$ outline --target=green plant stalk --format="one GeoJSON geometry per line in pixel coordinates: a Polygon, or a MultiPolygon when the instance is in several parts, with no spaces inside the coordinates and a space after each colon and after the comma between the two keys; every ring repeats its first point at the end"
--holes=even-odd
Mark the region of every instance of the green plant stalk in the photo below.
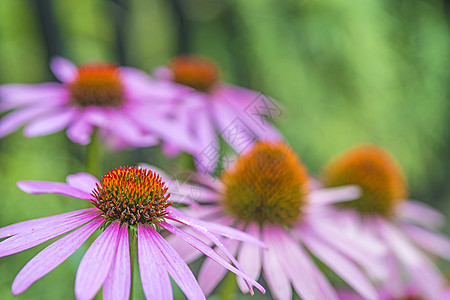
{"type": "Polygon", "coordinates": [[[237,286],[236,279],[236,275],[229,271],[222,282],[221,290],[218,298],[221,300],[232,300],[234,297],[235,291],[237,286]]]}
{"type": "Polygon", "coordinates": [[[136,258],[136,253],[137,233],[135,229],[131,228],[129,230],[129,241],[130,261],[131,282],[130,289],[131,287],[130,294],[130,298],[128,299],[132,300],[133,299],[134,281],[135,276],[134,275],[135,262],[136,258]]]}

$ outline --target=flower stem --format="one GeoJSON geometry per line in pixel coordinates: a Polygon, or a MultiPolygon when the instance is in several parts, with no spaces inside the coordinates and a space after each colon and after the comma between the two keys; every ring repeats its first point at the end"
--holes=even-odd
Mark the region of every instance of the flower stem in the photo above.
{"type": "Polygon", "coordinates": [[[87,146],[86,149],[85,164],[86,172],[87,172],[93,175],[98,178],[101,174],[102,159],[100,143],[97,132],[95,130],[92,136],[91,141],[87,146]]]}
{"type": "Polygon", "coordinates": [[[229,271],[222,283],[222,285],[219,297],[220,300],[230,300],[234,298],[234,295],[237,284],[236,283],[236,275],[229,271]]]}
{"type": "Polygon", "coordinates": [[[134,271],[136,255],[137,231],[133,228],[129,228],[129,247],[130,253],[131,281],[130,300],[134,299],[133,298],[133,293],[134,287],[133,289],[134,281],[134,271]]]}

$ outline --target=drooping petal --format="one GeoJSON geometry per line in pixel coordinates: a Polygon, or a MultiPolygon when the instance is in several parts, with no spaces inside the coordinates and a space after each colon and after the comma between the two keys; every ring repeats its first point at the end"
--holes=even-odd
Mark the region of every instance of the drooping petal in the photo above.
{"type": "Polygon", "coordinates": [[[48,226],[46,225],[56,222],[64,222],[67,218],[98,210],[95,208],[91,208],[89,209],[85,209],[66,213],[37,219],[25,221],[0,228],[0,238],[3,238],[15,235],[21,232],[25,232],[33,228],[48,226]]]}
{"type": "Polygon", "coordinates": [[[29,121],[43,114],[51,112],[55,108],[51,107],[38,105],[40,106],[34,106],[21,109],[10,113],[0,119],[0,138],[5,136],[9,134],[17,129],[29,121]]]}
{"type": "Polygon", "coordinates": [[[42,83],[33,85],[21,84],[9,84],[0,86],[0,100],[0,112],[2,112],[23,106],[38,104],[35,106],[48,105],[55,107],[67,102],[66,93],[64,86],[58,83],[42,83]]]}
{"type": "Polygon", "coordinates": [[[116,255],[116,251],[118,243],[119,223],[117,222],[112,222],[105,230],[92,244],[86,252],[81,261],[77,271],[75,282],[75,293],[77,300],[92,299],[100,289],[106,278],[116,255]]]}
{"type": "Polygon", "coordinates": [[[67,127],[67,126],[74,118],[76,114],[76,109],[71,108],[67,108],[45,116],[39,118],[33,121],[25,127],[24,132],[25,137],[33,137],[46,135],[60,131],[67,127]]]}
{"type": "Polygon", "coordinates": [[[146,227],[147,236],[158,248],[165,260],[161,260],[164,264],[166,269],[171,276],[184,293],[188,299],[206,299],[197,281],[192,272],[187,265],[181,258],[156,230],[150,227],[146,227]]]}
{"type": "Polygon", "coordinates": [[[303,241],[311,251],[315,255],[326,264],[352,287],[366,299],[378,299],[377,292],[368,280],[367,280],[365,275],[349,260],[337,252],[315,238],[305,230],[300,233],[303,241]]]}
{"type": "Polygon", "coordinates": [[[131,280],[130,255],[129,248],[128,229],[128,225],[124,225],[119,229],[117,250],[114,261],[104,283],[103,290],[103,299],[108,300],[128,300],[130,296],[131,280]]]}
{"type": "Polygon", "coordinates": [[[410,200],[400,202],[396,212],[399,218],[408,221],[427,227],[432,228],[436,228],[442,226],[445,218],[444,215],[435,209],[421,202],[410,200]]]}
{"type": "Polygon", "coordinates": [[[36,181],[18,181],[17,186],[23,191],[32,194],[51,194],[49,193],[59,194],[67,196],[87,200],[89,200],[93,197],[88,193],[65,183],[56,182],[36,181]]]}
{"type": "Polygon", "coordinates": [[[450,260],[450,240],[446,237],[440,234],[413,225],[409,225],[405,224],[403,228],[407,233],[409,238],[411,239],[423,249],[432,254],[439,256],[448,260],[450,260]]]}
{"type": "Polygon", "coordinates": [[[22,293],[37,280],[44,276],[63,262],[81,246],[89,237],[105,220],[101,218],[99,218],[70,233],[47,247],[30,260],[20,271],[17,275],[12,285],[12,293],[15,295],[22,293]]]}
{"type": "MultiPolygon", "coordinates": [[[[248,243],[242,243],[238,255],[238,261],[241,266],[243,271],[251,278],[257,280],[259,277],[261,270],[262,253],[262,249],[255,245],[248,243]]],[[[246,232],[250,235],[260,240],[259,226],[252,223],[247,226],[246,232]]],[[[238,276],[237,281],[241,291],[245,292],[249,291],[246,284],[242,278],[238,276]]]]}
{"type": "Polygon", "coordinates": [[[285,232],[281,227],[275,226],[270,227],[268,226],[264,228],[264,240],[268,245],[269,249],[268,251],[274,252],[278,259],[284,272],[292,283],[295,289],[300,296],[305,299],[313,299],[320,298],[317,291],[310,260],[301,245],[297,244],[290,235],[285,232]]]}
{"type": "Polygon", "coordinates": [[[147,226],[138,224],[138,251],[139,267],[142,285],[144,293],[147,299],[152,299],[171,300],[173,299],[171,283],[167,271],[163,262],[165,259],[160,250],[149,236],[148,232],[149,230],[147,226]]]}
{"type": "MultiPolygon", "coordinates": [[[[206,258],[206,259],[203,263],[198,275],[198,281],[205,295],[209,295],[220,282],[228,271],[219,264],[210,258],[206,258]]],[[[233,240],[227,240],[224,244],[231,254],[235,257],[239,243],[239,241],[233,240]]],[[[226,255],[218,249],[218,251],[220,256],[224,259],[226,259],[226,255]]]]}
{"type": "MultiPolygon", "coordinates": [[[[166,239],[169,244],[175,249],[180,256],[185,261],[189,264],[199,258],[204,254],[198,250],[194,247],[186,247],[186,241],[179,237],[175,234],[172,235],[169,235],[166,239]]],[[[208,246],[211,247],[213,243],[208,239],[200,234],[196,234],[192,229],[188,228],[183,228],[182,232],[190,234],[204,243],[208,246]]],[[[175,232],[170,231],[173,233],[175,232]]]]}
{"type": "Polygon", "coordinates": [[[179,211],[171,207],[168,210],[168,218],[170,218],[181,223],[197,229],[204,232],[209,232],[221,235],[231,239],[239,240],[244,242],[248,242],[264,248],[266,247],[261,241],[241,231],[237,230],[233,228],[210,222],[207,222],[199,220],[194,221],[190,218],[186,216],[179,211]]]}
{"type": "Polygon", "coordinates": [[[35,227],[32,227],[25,231],[19,233],[1,242],[0,243],[0,257],[7,256],[28,249],[67,232],[99,216],[100,215],[96,212],[89,213],[72,217],[65,220],[56,220],[46,223],[42,223],[35,227]]]}
{"type": "Polygon", "coordinates": [[[159,222],[160,226],[166,229],[186,242],[203,253],[207,256],[221,265],[225,268],[233,272],[239,276],[243,278],[260,289],[264,294],[265,290],[257,282],[241,271],[231,265],[221,257],[213,250],[210,247],[210,246],[194,236],[176,227],[165,222],[159,222]]]}
{"type": "Polygon", "coordinates": [[[51,60],[50,66],[54,74],[60,81],[64,83],[68,83],[73,81],[75,80],[78,73],[77,68],[72,62],[62,57],[56,57],[51,60]]]}
{"type": "MultiPolygon", "coordinates": [[[[264,277],[268,284],[271,292],[276,299],[283,300],[290,300],[292,297],[292,292],[289,280],[287,275],[283,269],[279,260],[275,252],[269,249],[263,252],[263,269],[264,277]]],[[[265,243],[270,242],[265,232],[265,228],[263,228],[262,233],[263,240],[265,243]]]]}
{"type": "Polygon", "coordinates": [[[327,205],[339,202],[351,201],[359,197],[361,193],[361,190],[358,186],[348,186],[339,187],[331,188],[324,188],[317,190],[312,191],[309,195],[310,205],[327,205]]]}
{"type": "Polygon", "coordinates": [[[377,240],[365,238],[363,231],[358,235],[345,232],[342,228],[337,228],[332,224],[328,224],[322,220],[320,220],[309,227],[316,237],[318,239],[332,247],[356,262],[378,280],[383,281],[387,280],[389,273],[386,267],[381,260],[384,256],[386,248],[377,240]]]}
{"type": "Polygon", "coordinates": [[[87,193],[91,193],[94,188],[95,188],[97,183],[99,182],[97,178],[96,178],[92,175],[87,173],[79,172],[81,173],[72,174],[67,176],[66,178],[66,182],[71,186],[87,193]]]}

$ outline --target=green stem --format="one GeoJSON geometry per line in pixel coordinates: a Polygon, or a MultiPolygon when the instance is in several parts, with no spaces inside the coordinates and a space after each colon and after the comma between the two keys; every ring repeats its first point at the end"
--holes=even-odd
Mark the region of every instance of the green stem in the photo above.
{"type": "Polygon", "coordinates": [[[130,257],[131,277],[131,283],[130,298],[128,299],[132,300],[133,298],[133,293],[134,287],[133,289],[134,279],[134,269],[135,265],[136,253],[137,233],[135,229],[131,228],[129,230],[129,243],[130,257]]]}
{"type": "Polygon", "coordinates": [[[236,275],[229,271],[222,282],[222,285],[219,297],[220,300],[230,300],[234,298],[235,291],[237,286],[236,279],[236,275]]]}
{"type": "Polygon", "coordinates": [[[86,172],[87,172],[93,175],[98,178],[101,176],[102,159],[101,146],[96,132],[94,131],[93,136],[92,134],[91,142],[87,145],[86,149],[85,164],[86,172]]]}

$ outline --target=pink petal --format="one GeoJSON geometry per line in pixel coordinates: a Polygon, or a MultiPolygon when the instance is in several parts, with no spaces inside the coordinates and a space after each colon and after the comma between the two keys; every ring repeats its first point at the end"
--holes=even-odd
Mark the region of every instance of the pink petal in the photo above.
{"type": "Polygon", "coordinates": [[[21,84],[9,84],[0,86],[0,113],[18,107],[36,104],[36,106],[50,106],[55,107],[67,102],[66,96],[67,92],[64,86],[58,83],[44,83],[40,84],[31,85],[21,84]]]}
{"type": "Polygon", "coordinates": [[[187,265],[175,251],[170,246],[164,239],[156,230],[151,227],[146,228],[147,233],[147,237],[157,246],[165,259],[161,261],[164,263],[166,269],[171,276],[180,288],[184,293],[188,299],[206,299],[201,289],[200,288],[196,279],[187,265]]]}
{"type": "Polygon", "coordinates": [[[168,209],[169,212],[168,217],[174,220],[189,226],[193,228],[197,229],[202,232],[209,232],[221,235],[231,239],[239,240],[244,242],[248,242],[264,248],[266,246],[261,241],[241,231],[237,230],[233,228],[210,222],[207,222],[199,220],[194,220],[184,215],[177,210],[173,208],[168,209]]]}
{"type": "Polygon", "coordinates": [[[67,131],[67,136],[72,140],[77,143],[84,145],[88,144],[90,141],[94,126],[104,128],[108,128],[110,121],[110,117],[107,109],[100,108],[96,107],[88,107],[84,108],[81,114],[69,127],[67,131]]]}
{"type": "Polygon", "coordinates": [[[119,230],[117,251],[113,263],[104,283],[103,290],[103,299],[107,300],[110,299],[117,299],[128,300],[130,295],[131,279],[130,256],[129,248],[128,229],[128,225],[123,225],[119,230]]]}
{"type": "Polygon", "coordinates": [[[20,181],[16,183],[18,187],[25,192],[32,194],[47,194],[51,193],[58,194],[81,199],[88,200],[92,199],[91,195],[77,188],[75,188],[65,183],[54,182],[38,181],[20,181]]]}
{"type": "Polygon", "coordinates": [[[12,287],[12,293],[15,295],[22,293],[37,280],[44,276],[63,262],[81,246],[89,237],[104,221],[104,219],[99,218],[70,233],[48,246],[34,257],[23,267],[14,280],[12,287]]]}
{"type": "Polygon", "coordinates": [[[46,135],[63,130],[72,120],[75,117],[77,110],[72,108],[73,109],[64,109],[48,115],[39,118],[30,123],[24,130],[24,135],[27,137],[33,137],[46,135]]]}
{"type": "Polygon", "coordinates": [[[67,176],[66,178],[66,182],[71,186],[87,193],[91,193],[94,188],[95,188],[97,183],[99,183],[99,181],[92,175],[87,173],[79,172],[81,173],[72,174],[67,176]]]}
{"type": "Polygon", "coordinates": [[[264,240],[267,244],[270,252],[274,252],[278,259],[284,272],[285,272],[298,294],[305,299],[315,299],[320,298],[317,291],[312,269],[312,263],[302,247],[302,246],[295,242],[291,236],[282,228],[277,226],[265,227],[264,230],[265,235],[264,240]]]}
{"type": "Polygon", "coordinates": [[[397,213],[399,217],[406,221],[410,221],[423,226],[432,228],[443,226],[445,217],[445,216],[435,209],[421,202],[411,200],[407,200],[400,203],[398,208],[397,213]]]}
{"type": "Polygon", "coordinates": [[[333,224],[328,224],[319,221],[315,225],[310,227],[317,239],[318,239],[332,247],[356,262],[377,279],[383,281],[387,280],[389,274],[387,268],[380,260],[384,258],[385,248],[376,240],[368,240],[362,236],[363,232],[359,235],[351,235],[340,228],[335,227],[333,224]],[[380,247],[383,251],[379,251],[380,247]],[[330,238],[331,235],[334,238],[330,238]]]}
{"type": "MultiPolygon", "coordinates": [[[[209,245],[192,235],[176,227],[165,222],[159,222],[160,226],[164,228],[200,251],[219,264],[243,278],[259,288],[262,288],[263,294],[265,291],[259,284],[240,270],[232,266],[222,258],[214,251],[210,247],[209,245]]],[[[225,254],[227,258],[228,256],[225,254]]]]}
{"type": "Polygon", "coordinates": [[[445,259],[450,260],[450,240],[446,237],[440,234],[412,225],[406,225],[406,223],[403,227],[409,238],[410,238],[417,244],[426,251],[430,253],[441,257],[445,259]]]}
{"type": "Polygon", "coordinates": [[[80,300],[86,299],[92,299],[100,289],[106,278],[116,255],[116,251],[118,243],[119,226],[120,226],[118,222],[112,222],[105,230],[91,245],[83,257],[78,268],[75,281],[75,292],[76,298],[80,300]]]}
{"type": "Polygon", "coordinates": [[[160,250],[152,240],[149,234],[150,227],[138,224],[138,250],[139,266],[142,285],[146,299],[152,299],[171,300],[173,299],[171,283],[164,263],[165,259],[160,250]]]}
{"type": "MultiPolygon", "coordinates": [[[[198,281],[205,295],[209,295],[220,282],[228,271],[215,261],[210,258],[206,258],[202,265],[198,275],[198,281]]],[[[239,242],[234,240],[228,240],[225,242],[225,246],[233,256],[236,254],[239,242]]],[[[222,252],[218,251],[220,256],[224,259],[226,259],[226,255],[222,252]]]]}
{"type": "MultiPolygon", "coordinates": [[[[238,261],[241,266],[243,271],[251,278],[256,280],[259,278],[261,270],[262,255],[262,251],[258,246],[248,243],[242,243],[238,255],[238,261]]],[[[250,235],[260,240],[259,226],[252,223],[247,226],[246,232],[250,235]]],[[[238,276],[237,281],[241,291],[245,293],[249,291],[246,284],[242,278],[238,276]]]]}
{"type": "Polygon", "coordinates": [[[219,158],[221,154],[220,151],[217,137],[212,121],[209,116],[206,110],[204,109],[197,112],[193,118],[195,118],[194,128],[193,130],[196,135],[198,142],[198,152],[194,154],[195,156],[195,162],[197,169],[201,172],[205,172],[212,173],[216,166],[219,158]]]}
{"type": "Polygon", "coordinates": [[[94,208],[91,208],[89,209],[85,209],[66,213],[37,219],[25,221],[7,226],[0,229],[0,238],[3,238],[18,234],[18,233],[30,230],[30,229],[38,227],[42,227],[49,226],[46,224],[50,224],[54,222],[62,222],[71,217],[74,216],[80,215],[84,213],[95,211],[98,209],[94,208]]]}
{"type": "Polygon", "coordinates": [[[74,229],[99,216],[97,212],[95,212],[68,218],[65,221],[61,220],[56,220],[46,223],[42,223],[36,227],[32,227],[25,231],[19,233],[1,242],[0,243],[0,257],[2,257],[17,253],[33,247],[67,232],[74,229]]]}
{"type": "MultiPolygon", "coordinates": [[[[263,269],[264,277],[268,284],[271,292],[274,296],[274,298],[281,300],[290,300],[292,297],[292,292],[289,280],[286,273],[285,273],[277,256],[275,252],[269,249],[269,250],[263,252],[263,269]]],[[[265,229],[263,229],[262,234],[264,243],[268,243],[270,238],[266,235],[265,229]]]]}
{"type": "Polygon", "coordinates": [[[315,238],[305,230],[306,231],[300,232],[301,238],[314,255],[315,255],[327,265],[359,293],[366,299],[378,299],[377,292],[366,278],[364,274],[349,260],[315,238]]]}
{"type": "MultiPolygon", "coordinates": [[[[204,254],[196,249],[196,248],[186,244],[186,241],[179,237],[172,231],[166,228],[166,229],[175,234],[173,235],[169,235],[166,239],[169,244],[175,249],[180,256],[185,261],[189,264],[199,258],[204,254]]],[[[200,234],[196,234],[192,229],[188,228],[183,228],[182,232],[187,233],[193,236],[204,243],[208,246],[211,247],[213,243],[208,239],[200,234]]],[[[165,228],[162,224],[161,226],[165,228]]],[[[168,224],[171,226],[173,225],[168,224]]]]}
{"type": "Polygon", "coordinates": [[[345,186],[341,187],[329,188],[324,188],[312,191],[309,195],[310,205],[327,205],[335,203],[349,201],[354,200],[359,197],[361,193],[361,189],[356,186],[345,186]]]}
{"type": "Polygon", "coordinates": [[[0,119],[0,138],[5,136],[9,134],[23,125],[29,121],[37,117],[46,113],[50,112],[55,109],[46,105],[33,106],[21,109],[10,113],[0,119]]]}
{"type": "Polygon", "coordinates": [[[62,57],[56,57],[51,60],[51,68],[56,77],[62,82],[65,83],[69,83],[75,80],[78,74],[77,68],[73,63],[66,59],[62,57]]]}

